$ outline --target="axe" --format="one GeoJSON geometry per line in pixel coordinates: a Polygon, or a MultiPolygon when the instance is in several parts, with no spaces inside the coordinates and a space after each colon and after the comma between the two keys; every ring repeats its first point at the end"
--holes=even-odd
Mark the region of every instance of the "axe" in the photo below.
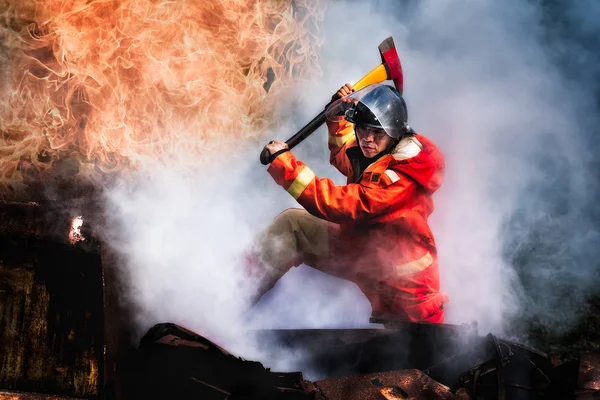
{"type": "MultiPolygon", "coordinates": [[[[358,90],[368,85],[382,82],[388,80],[392,80],[397,90],[402,94],[403,90],[403,75],[400,60],[392,37],[387,37],[378,47],[381,57],[382,63],[368,73],[352,86],[353,89],[358,90]]],[[[323,111],[302,128],[285,142],[288,146],[291,149],[308,137],[322,125],[326,121],[325,110],[323,111]]],[[[270,152],[265,147],[260,154],[260,160],[263,165],[267,165],[272,161],[270,152]]]]}

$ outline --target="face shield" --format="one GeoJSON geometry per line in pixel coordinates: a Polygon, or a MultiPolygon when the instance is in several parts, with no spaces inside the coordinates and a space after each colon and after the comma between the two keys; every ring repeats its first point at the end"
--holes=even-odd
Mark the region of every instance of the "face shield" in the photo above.
{"type": "Polygon", "coordinates": [[[343,117],[349,122],[359,125],[375,128],[382,128],[391,137],[397,139],[404,135],[408,131],[406,105],[400,94],[393,88],[387,85],[381,84],[374,84],[366,87],[334,102],[326,109],[326,118],[332,121],[340,121],[343,117]]]}

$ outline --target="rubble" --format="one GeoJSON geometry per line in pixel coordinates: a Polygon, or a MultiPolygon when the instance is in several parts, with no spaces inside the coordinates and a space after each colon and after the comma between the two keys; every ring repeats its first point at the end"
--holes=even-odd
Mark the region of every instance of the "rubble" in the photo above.
{"type": "MultiPolygon", "coordinates": [[[[103,284],[103,274],[100,256],[91,250],[91,243],[85,247],[69,244],[67,234],[70,221],[54,217],[36,203],[0,202],[0,341],[2,350],[0,354],[0,389],[25,392],[43,392],[54,395],[85,398],[99,395],[104,385],[103,284]]],[[[28,398],[26,393],[8,395],[4,392],[0,397],[13,399],[28,398]]]]}
{"type": "Polygon", "coordinates": [[[29,393],[14,391],[6,391],[0,390],[0,400],[77,400],[82,398],[49,395],[38,393],[29,393]]]}
{"type": "Polygon", "coordinates": [[[257,362],[244,360],[236,357],[199,335],[174,324],[167,323],[154,326],[141,340],[137,356],[129,369],[132,373],[129,378],[130,384],[127,391],[127,398],[138,399],[177,399],[194,398],[211,400],[256,399],[311,399],[315,396],[303,386],[302,374],[298,373],[272,373],[257,362]]]}
{"type": "Polygon", "coordinates": [[[137,348],[130,346],[131,320],[127,310],[123,310],[118,298],[117,257],[102,247],[86,224],[93,219],[83,216],[81,233],[86,240],[69,241],[74,215],[52,213],[52,209],[39,203],[0,202],[0,339],[3,350],[0,354],[0,399],[35,399],[92,398],[100,400],[160,399],[271,400],[352,400],[441,399],[445,400],[568,399],[600,399],[600,355],[589,353],[565,360],[492,335],[480,336],[475,326],[376,321],[384,324],[385,329],[254,330],[260,351],[268,351],[273,343],[304,357],[298,370],[319,371],[319,376],[308,382],[300,372],[273,372],[258,362],[239,358],[194,332],[170,323],[155,325],[143,338],[137,348]]]}
{"type": "MultiPolygon", "coordinates": [[[[439,400],[579,399],[600,397],[600,378],[597,367],[600,363],[600,356],[588,355],[582,357],[576,371],[563,365],[553,365],[550,356],[519,344],[500,339],[490,334],[481,338],[465,351],[454,355],[424,370],[408,368],[377,372],[358,373],[311,382],[304,380],[301,373],[274,373],[259,363],[238,358],[199,335],[173,324],[158,324],[149,331],[140,342],[136,381],[132,388],[131,398],[159,398],[248,399],[374,400],[422,399],[439,400]],[[569,382],[577,382],[576,388],[569,382]]],[[[398,335],[382,330],[376,335],[368,330],[337,331],[321,336],[321,343],[328,342],[335,332],[346,346],[346,356],[332,361],[361,366],[353,361],[354,345],[368,343],[364,339],[372,334],[371,341],[382,341],[398,335]]],[[[444,327],[425,324],[408,324],[403,330],[439,329],[444,327]]],[[[318,335],[311,351],[320,351],[318,335]]],[[[338,366],[330,365],[330,370],[335,374],[342,370],[338,366]]],[[[303,336],[304,331],[290,331],[288,337],[294,333],[303,336]]]]}
{"type": "Polygon", "coordinates": [[[600,390],[600,357],[589,354],[585,354],[580,357],[579,364],[579,372],[577,385],[578,389],[583,390],[596,391],[600,390]]]}
{"type": "Polygon", "coordinates": [[[331,400],[338,399],[355,400],[376,399],[401,400],[414,399],[449,400],[455,398],[449,388],[436,382],[419,370],[413,369],[395,371],[339,378],[314,382],[318,391],[316,399],[321,400],[331,400]]]}

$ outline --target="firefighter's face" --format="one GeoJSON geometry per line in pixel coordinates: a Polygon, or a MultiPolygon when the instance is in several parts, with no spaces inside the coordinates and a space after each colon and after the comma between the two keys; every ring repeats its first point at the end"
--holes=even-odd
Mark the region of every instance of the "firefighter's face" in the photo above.
{"type": "Polygon", "coordinates": [[[393,139],[381,128],[374,128],[361,126],[357,125],[355,128],[359,143],[360,148],[365,157],[370,158],[374,157],[387,148],[391,143],[393,139]]]}

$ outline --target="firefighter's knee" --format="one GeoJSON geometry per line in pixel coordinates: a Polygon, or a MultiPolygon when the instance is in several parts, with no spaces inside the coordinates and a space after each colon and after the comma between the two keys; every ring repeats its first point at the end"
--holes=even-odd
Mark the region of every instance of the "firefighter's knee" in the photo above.
{"type": "Polygon", "coordinates": [[[301,209],[290,208],[285,210],[276,217],[272,222],[268,230],[271,235],[277,235],[275,236],[283,235],[287,233],[292,233],[297,230],[299,225],[298,222],[307,212],[301,209]]]}
{"type": "Polygon", "coordinates": [[[298,241],[296,233],[299,230],[298,219],[304,210],[294,209],[288,209],[279,214],[262,233],[258,238],[258,245],[262,260],[265,264],[271,275],[276,275],[281,276],[294,265],[299,264],[298,241]]]}

